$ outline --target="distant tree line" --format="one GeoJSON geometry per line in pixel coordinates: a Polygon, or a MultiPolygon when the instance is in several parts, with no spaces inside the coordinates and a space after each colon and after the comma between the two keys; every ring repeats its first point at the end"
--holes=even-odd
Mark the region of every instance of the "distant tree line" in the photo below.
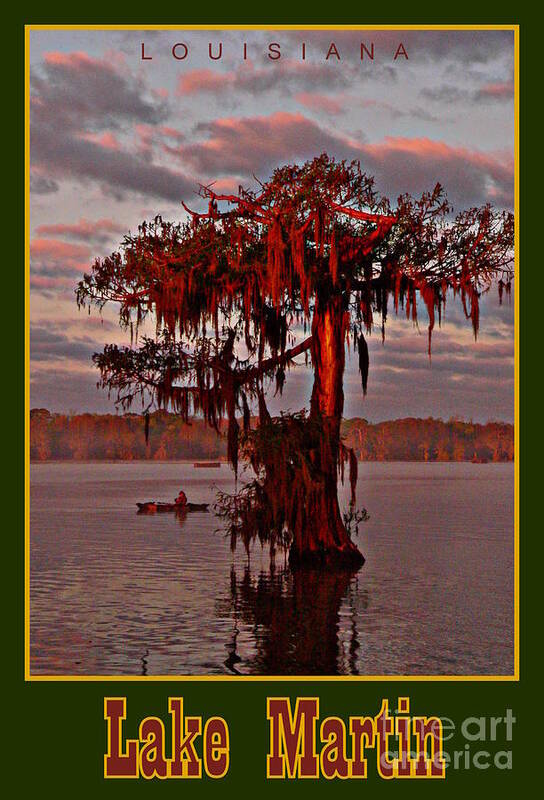
{"type": "MultiPolygon", "coordinates": [[[[65,460],[226,460],[227,449],[226,428],[220,437],[200,419],[194,417],[188,424],[175,414],[159,411],[150,415],[148,440],[146,444],[144,418],[139,414],[103,415],[86,413],[74,415],[51,414],[47,409],[36,408],[30,411],[30,457],[32,461],[65,460]]],[[[363,419],[343,420],[342,435],[346,446],[353,448],[360,461],[512,461],[514,454],[514,433],[512,424],[491,421],[484,425],[453,419],[448,420],[408,418],[372,424],[363,419]]]]}
{"type": "Polygon", "coordinates": [[[501,422],[489,422],[482,425],[453,418],[446,422],[440,419],[406,418],[372,424],[360,419],[344,420],[342,432],[347,446],[353,448],[360,461],[490,461],[496,462],[512,461],[514,457],[514,425],[501,422]]]}

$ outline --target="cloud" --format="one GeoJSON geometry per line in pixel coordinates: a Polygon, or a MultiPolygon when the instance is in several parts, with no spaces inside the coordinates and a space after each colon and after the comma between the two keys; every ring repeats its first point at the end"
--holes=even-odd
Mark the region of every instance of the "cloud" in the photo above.
{"type": "Polygon", "coordinates": [[[314,111],[321,112],[334,115],[344,113],[346,109],[339,98],[325,95],[319,93],[305,92],[301,92],[295,96],[295,100],[304,106],[314,111]]]}
{"type": "Polygon", "coordinates": [[[409,62],[401,58],[401,63],[417,64],[431,61],[435,67],[446,62],[461,63],[465,67],[469,65],[486,65],[511,52],[513,48],[513,31],[487,30],[398,30],[300,31],[283,31],[281,36],[297,47],[301,41],[306,41],[308,57],[319,56],[324,58],[331,41],[335,43],[344,58],[359,58],[361,42],[365,43],[369,49],[372,42],[375,46],[375,60],[372,65],[385,60],[392,61],[398,46],[402,42],[409,56],[409,62]]]}
{"type": "Polygon", "coordinates": [[[507,81],[495,82],[486,83],[476,90],[469,90],[468,88],[450,84],[443,84],[436,87],[426,87],[421,90],[420,94],[423,99],[448,105],[459,103],[473,103],[488,100],[504,101],[513,99],[514,93],[514,84],[512,80],[507,81]]]}
{"type": "Polygon", "coordinates": [[[169,126],[159,126],[158,131],[163,137],[173,139],[177,141],[181,141],[185,139],[185,134],[174,128],[169,126]]]}
{"type": "Polygon", "coordinates": [[[72,295],[78,277],[88,270],[96,250],[102,248],[124,231],[124,227],[107,218],[91,221],[83,218],[75,223],[42,224],[36,228],[36,237],[30,242],[31,269],[30,284],[33,294],[51,296],[57,292],[72,295]]]}
{"type": "Polygon", "coordinates": [[[209,135],[207,139],[183,145],[179,150],[179,157],[203,174],[243,174],[250,175],[254,172],[267,173],[276,165],[297,158],[304,158],[323,151],[338,150],[338,137],[322,130],[316,123],[297,113],[277,112],[269,116],[239,118],[233,117],[219,119],[197,126],[197,133],[209,135]]]}
{"type": "Polygon", "coordinates": [[[443,84],[436,87],[425,87],[421,90],[420,94],[423,99],[441,103],[448,105],[452,105],[458,103],[467,101],[471,99],[472,95],[466,88],[462,88],[456,85],[443,84]]]}
{"type": "Polygon", "coordinates": [[[100,347],[94,340],[87,336],[79,337],[70,337],[59,332],[48,328],[31,325],[30,334],[30,350],[32,362],[64,361],[69,360],[81,361],[88,365],[92,356],[100,347]]]}
{"type": "Polygon", "coordinates": [[[184,175],[152,161],[149,150],[134,153],[123,149],[114,131],[134,128],[141,133],[148,126],[159,126],[166,118],[169,109],[165,100],[147,91],[145,85],[131,76],[123,65],[107,59],[98,59],[83,53],[54,53],[47,54],[41,68],[33,70],[31,80],[31,157],[33,166],[39,170],[38,189],[53,191],[59,179],[68,177],[95,181],[120,197],[126,190],[174,201],[193,189],[195,182],[184,175]]]}
{"type": "Polygon", "coordinates": [[[380,142],[364,145],[362,149],[367,162],[374,170],[385,193],[394,194],[397,189],[417,194],[425,188],[430,188],[438,181],[444,186],[457,209],[461,206],[493,201],[496,205],[509,207],[513,206],[514,170],[513,156],[508,153],[487,153],[462,147],[454,147],[443,142],[426,138],[387,137],[380,142]]]}
{"type": "Polygon", "coordinates": [[[126,191],[132,191],[172,201],[179,201],[181,197],[193,191],[196,181],[166,167],[152,163],[129,152],[113,150],[91,141],[81,138],[74,132],[60,132],[53,128],[34,126],[32,138],[32,156],[57,177],[71,177],[87,180],[94,180],[107,187],[118,195],[126,191]]]}
{"type": "Polygon", "coordinates": [[[118,151],[121,149],[121,145],[117,137],[111,132],[107,131],[102,133],[87,133],[81,134],[82,138],[95,143],[104,148],[118,151]]]}
{"type": "Polygon", "coordinates": [[[333,156],[350,159],[359,158],[365,170],[376,176],[378,190],[393,198],[406,191],[417,195],[440,182],[446,189],[455,207],[480,204],[489,200],[500,206],[510,207],[513,202],[513,157],[508,153],[483,152],[454,146],[428,138],[388,137],[373,143],[355,140],[343,134],[330,132],[300,113],[277,112],[271,115],[240,118],[228,117],[198,126],[197,132],[208,136],[203,140],[183,145],[178,151],[180,159],[202,173],[223,175],[228,174],[266,176],[276,164],[308,158],[325,151],[333,156]]]}
{"type": "Polygon", "coordinates": [[[97,375],[90,367],[84,372],[78,371],[64,367],[52,368],[43,361],[41,366],[33,370],[30,380],[30,387],[31,407],[44,407],[54,412],[67,413],[72,412],[111,413],[115,410],[113,401],[109,399],[106,392],[98,391],[96,387],[97,375]]]}
{"type": "Polygon", "coordinates": [[[375,370],[381,371],[385,370],[393,372],[397,375],[404,373],[409,378],[422,371],[426,373],[430,368],[434,374],[440,373],[444,376],[457,377],[474,377],[478,378],[484,376],[488,379],[509,380],[513,378],[513,349],[508,343],[503,346],[489,347],[487,352],[478,349],[475,342],[473,349],[456,347],[453,342],[455,354],[443,351],[438,353],[434,348],[431,362],[423,351],[411,353],[409,348],[404,344],[395,350],[385,347],[378,353],[377,347],[378,362],[375,366],[375,370]]]}
{"type": "Polygon", "coordinates": [[[476,98],[479,99],[500,100],[500,101],[512,99],[514,94],[514,85],[512,81],[503,82],[489,83],[481,87],[476,94],[476,98]]]}
{"type": "Polygon", "coordinates": [[[190,71],[179,77],[176,94],[182,96],[204,93],[218,93],[223,91],[227,88],[232,88],[235,73],[225,73],[210,69],[196,69],[190,71]]]}
{"type": "Polygon", "coordinates": [[[190,70],[178,78],[177,92],[178,96],[190,96],[200,94],[212,94],[216,95],[237,92],[259,97],[265,91],[275,90],[281,93],[288,93],[298,90],[311,90],[318,87],[322,90],[345,86],[354,73],[350,70],[340,69],[337,65],[328,63],[314,63],[289,59],[278,61],[271,61],[266,66],[257,68],[249,61],[230,71],[220,71],[216,69],[200,69],[190,70]]]}
{"type": "Polygon", "coordinates": [[[82,218],[77,223],[71,224],[47,224],[41,225],[36,228],[36,234],[41,237],[58,236],[89,242],[103,244],[110,240],[113,235],[119,234],[124,231],[124,227],[107,218],[100,219],[93,222],[82,218]]]}
{"type": "Polygon", "coordinates": [[[72,286],[73,286],[73,281],[65,277],[51,277],[51,276],[31,274],[30,279],[30,288],[34,294],[41,294],[50,297],[60,290],[65,290],[72,286]]]}
{"type": "Polygon", "coordinates": [[[385,111],[392,119],[411,118],[431,122],[440,122],[439,118],[420,106],[404,109],[400,106],[386,101],[373,98],[362,98],[354,94],[340,93],[333,95],[327,95],[316,92],[300,92],[294,98],[297,102],[317,114],[337,115],[361,109],[369,109],[375,111],[385,111]]]}
{"type": "Polygon", "coordinates": [[[119,126],[121,120],[157,123],[167,116],[168,106],[164,99],[148,93],[144,84],[132,77],[122,65],[106,58],[94,58],[83,52],[64,53],[52,52],[45,55],[41,71],[32,70],[31,87],[34,93],[37,118],[48,123],[65,124],[76,127],[96,123],[99,128],[119,126]]]}
{"type": "Polygon", "coordinates": [[[70,243],[61,240],[47,239],[33,239],[30,245],[30,253],[33,264],[49,269],[54,269],[60,271],[80,270],[82,260],[90,258],[91,251],[88,246],[70,243]]]}
{"type": "Polygon", "coordinates": [[[31,241],[30,246],[30,288],[34,294],[50,295],[56,292],[68,291],[72,292],[75,286],[76,277],[88,269],[91,259],[92,252],[89,246],[55,239],[38,238],[31,241]]]}
{"type": "Polygon", "coordinates": [[[383,100],[373,99],[346,98],[350,108],[358,108],[384,110],[393,118],[397,119],[402,118],[412,118],[429,122],[440,122],[439,118],[420,106],[416,106],[406,109],[392,103],[383,100]]]}
{"type": "Polygon", "coordinates": [[[35,170],[31,170],[30,177],[30,193],[37,195],[48,195],[57,192],[59,189],[58,183],[53,179],[41,174],[35,170]]]}

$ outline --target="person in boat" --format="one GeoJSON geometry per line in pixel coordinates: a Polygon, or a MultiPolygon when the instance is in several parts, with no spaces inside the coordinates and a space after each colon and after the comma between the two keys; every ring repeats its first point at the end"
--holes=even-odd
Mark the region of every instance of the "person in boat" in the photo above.
{"type": "Polygon", "coordinates": [[[176,498],[174,502],[177,507],[182,508],[186,506],[187,504],[187,498],[183,490],[180,490],[180,491],[176,498]]]}

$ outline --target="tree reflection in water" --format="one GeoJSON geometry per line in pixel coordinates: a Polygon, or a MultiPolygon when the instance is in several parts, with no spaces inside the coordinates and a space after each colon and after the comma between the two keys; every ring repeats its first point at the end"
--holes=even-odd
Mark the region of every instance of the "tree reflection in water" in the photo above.
{"type": "Polygon", "coordinates": [[[240,576],[232,565],[230,577],[230,597],[217,600],[216,609],[218,615],[231,618],[234,624],[231,638],[227,644],[228,657],[223,664],[234,674],[313,675],[357,674],[357,657],[360,645],[357,628],[357,614],[367,607],[367,593],[358,591],[356,573],[346,570],[333,570],[310,568],[292,569],[287,566],[279,568],[272,564],[269,570],[253,575],[248,564],[240,576]]]}

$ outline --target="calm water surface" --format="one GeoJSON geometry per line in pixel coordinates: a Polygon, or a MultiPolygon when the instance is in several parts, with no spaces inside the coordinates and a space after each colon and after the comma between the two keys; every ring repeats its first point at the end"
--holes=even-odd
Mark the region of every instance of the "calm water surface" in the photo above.
{"type": "Polygon", "coordinates": [[[230,468],[194,470],[191,463],[74,463],[33,464],[31,468],[31,672],[35,674],[505,674],[513,673],[513,464],[375,463],[360,465],[357,505],[366,507],[371,519],[360,527],[358,542],[367,562],[356,575],[308,571],[292,574],[279,553],[272,568],[268,554],[256,546],[249,562],[241,548],[232,554],[214,514],[190,513],[183,521],[170,514],[137,516],[135,502],[148,499],[171,500],[182,486],[192,502],[212,502],[217,488],[233,490],[234,482],[230,468]]]}

